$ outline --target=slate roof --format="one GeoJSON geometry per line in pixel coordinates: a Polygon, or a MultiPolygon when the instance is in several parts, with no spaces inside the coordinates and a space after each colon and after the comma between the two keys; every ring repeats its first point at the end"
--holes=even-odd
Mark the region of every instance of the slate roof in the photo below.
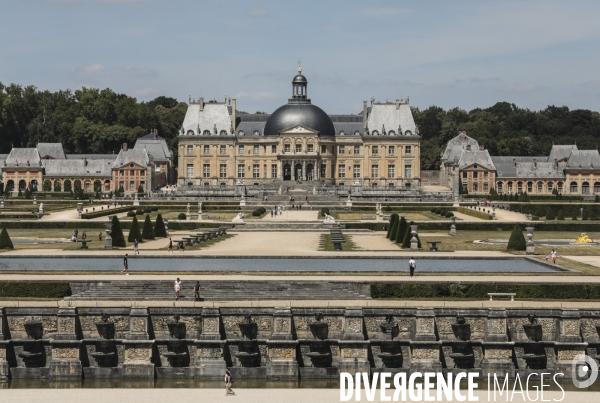
{"type": "Polygon", "coordinates": [[[564,172],[565,164],[564,162],[559,162],[556,170],[554,166],[554,161],[550,162],[538,162],[534,164],[533,162],[518,162],[516,169],[516,177],[525,179],[552,178],[564,178],[565,176],[564,172]]]}
{"type": "Polygon", "coordinates": [[[68,159],[58,160],[51,160],[42,160],[42,164],[45,169],[45,176],[62,177],[83,177],[87,176],[94,177],[102,176],[107,177],[111,177],[112,173],[112,167],[114,159],[101,159],[87,160],[87,166],[85,165],[85,161],[83,159],[73,160],[68,159]]]}
{"type": "Polygon", "coordinates": [[[117,157],[113,163],[112,168],[117,169],[125,165],[130,163],[134,163],[143,166],[147,166],[151,161],[150,157],[145,149],[129,149],[125,151],[121,149],[117,157]]]}
{"type": "Polygon", "coordinates": [[[89,160],[104,159],[108,159],[112,161],[113,161],[117,158],[117,154],[66,154],[66,158],[70,160],[78,159],[82,159],[85,158],[89,160]]]}
{"type": "Polygon", "coordinates": [[[220,135],[223,130],[230,136],[231,124],[230,109],[225,103],[205,103],[202,112],[199,104],[189,104],[183,123],[184,135],[188,135],[188,132],[192,131],[194,135],[198,135],[197,131],[199,127],[201,135],[205,130],[209,130],[211,135],[215,135],[214,128],[216,125],[217,131],[216,135],[220,135]]]}
{"type": "Polygon", "coordinates": [[[578,150],[577,145],[553,145],[547,160],[549,162],[554,162],[555,159],[559,160],[567,159],[573,150],[578,150]]]}
{"type": "Polygon", "coordinates": [[[459,161],[459,169],[463,169],[472,165],[476,164],[482,167],[484,167],[490,170],[494,170],[496,169],[492,160],[489,154],[488,150],[476,150],[468,151],[464,150],[461,155],[459,161]]]}
{"type": "Polygon", "coordinates": [[[468,136],[467,136],[465,132],[460,132],[457,136],[449,141],[441,158],[442,162],[451,164],[459,160],[461,156],[463,151],[467,149],[467,145],[471,145],[471,150],[478,150],[479,146],[478,141],[468,136]]]}
{"type": "Polygon", "coordinates": [[[410,107],[407,103],[401,103],[398,108],[397,108],[395,103],[376,104],[371,105],[371,113],[368,115],[367,126],[371,135],[375,130],[381,135],[384,124],[386,132],[394,131],[398,135],[399,126],[405,136],[409,131],[411,135],[416,135],[416,127],[410,107]]]}
{"type": "Polygon", "coordinates": [[[37,149],[39,154],[42,159],[49,157],[55,159],[66,159],[62,144],[60,143],[37,143],[37,149]]]}
{"type": "Polygon", "coordinates": [[[5,161],[7,166],[26,166],[29,161],[29,166],[40,166],[40,156],[36,148],[13,148],[7,157],[5,161]]]}
{"type": "MultiPolygon", "coordinates": [[[[543,156],[527,157],[505,156],[494,156],[490,158],[496,168],[496,174],[497,178],[516,178],[521,177],[518,173],[520,164],[524,163],[533,165],[533,160],[536,159],[538,166],[542,163],[546,162],[547,157],[543,156]]],[[[552,175],[552,177],[563,176],[560,172],[556,175],[552,175]]],[[[526,164],[521,172],[527,172],[526,164]]]]}
{"type": "Polygon", "coordinates": [[[598,150],[572,150],[567,160],[566,168],[577,169],[600,169],[600,155],[598,150]]]}
{"type": "Polygon", "coordinates": [[[152,155],[154,162],[168,162],[171,158],[171,153],[164,138],[157,136],[157,139],[154,138],[152,133],[137,139],[133,149],[146,149],[147,152],[152,155]]]}
{"type": "Polygon", "coordinates": [[[333,121],[336,132],[336,137],[341,136],[355,136],[355,132],[358,131],[359,135],[363,136],[364,132],[362,120],[361,122],[353,122],[333,121]]]}

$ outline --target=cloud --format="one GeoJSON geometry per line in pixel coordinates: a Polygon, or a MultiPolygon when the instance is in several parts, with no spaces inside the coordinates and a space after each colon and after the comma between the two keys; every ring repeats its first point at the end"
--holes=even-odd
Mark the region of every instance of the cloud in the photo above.
{"type": "Polygon", "coordinates": [[[504,86],[504,90],[518,92],[527,92],[536,91],[544,88],[545,87],[535,84],[529,83],[526,83],[522,84],[512,84],[505,87],[504,86]]]}
{"type": "Polygon", "coordinates": [[[267,91],[262,91],[264,92],[249,93],[245,92],[240,92],[231,97],[233,98],[240,99],[246,98],[253,99],[257,100],[272,99],[276,98],[276,95],[272,93],[267,91]]]}
{"type": "Polygon", "coordinates": [[[108,68],[99,63],[94,63],[87,65],[78,67],[69,72],[74,76],[80,78],[87,78],[116,77],[138,78],[143,77],[157,77],[157,72],[149,68],[144,68],[129,66],[124,66],[108,68]]]}
{"type": "Polygon", "coordinates": [[[266,9],[262,8],[252,8],[254,9],[247,10],[246,14],[249,16],[254,17],[261,17],[269,15],[269,13],[266,9]]]}

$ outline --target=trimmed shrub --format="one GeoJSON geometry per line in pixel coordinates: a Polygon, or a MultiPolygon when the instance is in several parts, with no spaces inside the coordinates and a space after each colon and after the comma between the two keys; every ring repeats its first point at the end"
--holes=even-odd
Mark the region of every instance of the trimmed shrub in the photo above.
{"type": "Polygon", "coordinates": [[[532,215],[532,221],[538,221],[539,219],[539,217],[534,215],[533,217],[532,215]]]}
{"type": "Polygon", "coordinates": [[[390,239],[392,233],[392,229],[394,224],[398,218],[398,214],[396,213],[392,213],[390,217],[389,225],[388,230],[386,236],[386,238],[390,239]]]}
{"type": "Polygon", "coordinates": [[[558,220],[565,220],[565,214],[563,209],[560,209],[556,218],[558,220]]]}
{"type": "Polygon", "coordinates": [[[546,208],[542,206],[538,206],[535,211],[534,214],[535,216],[542,217],[546,215],[546,208]]]}
{"type": "Polygon", "coordinates": [[[155,239],[154,229],[153,228],[151,220],[149,215],[146,215],[146,216],[143,229],[142,236],[143,239],[155,239]]]}
{"type": "Polygon", "coordinates": [[[386,206],[382,209],[387,212],[393,211],[392,210],[392,208],[390,206],[386,206]]]}
{"type": "Polygon", "coordinates": [[[325,217],[325,213],[326,214],[330,215],[330,211],[328,207],[327,209],[326,207],[321,209],[319,214],[320,214],[321,217],[325,217]]]}
{"type": "Polygon", "coordinates": [[[391,228],[389,240],[394,241],[398,230],[400,218],[399,217],[396,213],[394,219],[392,226],[391,224],[391,228]]]}
{"type": "Polygon", "coordinates": [[[145,208],[144,206],[143,212],[146,214],[153,212],[152,211],[151,207],[147,206],[145,208]]]}
{"type": "Polygon", "coordinates": [[[441,211],[441,208],[436,208],[434,212],[439,215],[441,211]]]}
{"type": "Polygon", "coordinates": [[[155,237],[167,237],[165,225],[161,214],[159,213],[157,216],[155,223],[154,229],[154,233],[155,237]]]}
{"type": "Polygon", "coordinates": [[[577,216],[573,216],[572,219],[572,221],[577,221],[578,219],[578,217],[577,216]]]}
{"type": "Polygon", "coordinates": [[[145,212],[141,209],[138,209],[135,211],[136,215],[143,215],[144,213],[145,212]]]}
{"type": "Polygon", "coordinates": [[[450,218],[454,216],[454,214],[452,213],[453,212],[447,211],[445,215],[446,218],[450,218]]]}
{"type": "Polygon", "coordinates": [[[128,217],[134,217],[136,216],[136,212],[134,211],[129,211],[127,214],[128,217]]]}
{"type": "Polygon", "coordinates": [[[590,215],[589,208],[588,210],[587,208],[583,210],[583,213],[582,220],[588,220],[590,219],[590,215]]]}
{"type": "Polygon", "coordinates": [[[118,216],[113,216],[111,228],[111,232],[112,242],[113,246],[122,247],[126,247],[126,243],[124,237],[120,222],[117,217],[118,216]]]}
{"type": "Polygon", "coordinates": [[[71,290],[68,282],[41,282],[19,281],[13,282],[0,282],[0,297],[9,298],[46,298],[61,299],[71,295],[71,290]]]}
{"type": "Polygon", "coordinates": [[[179,213],[178,215],[178,219],[181,220],[185,220],[186,218],[186,214],[184,213],[179,213]]]}
{"type": "Polygon", "coordinates": [[[595,202],[597,203],[600,202],[600,195],[596,195],[594,201],[595,202]]]}
{"type": "Polygon", "coordinates": [[[402,243],[404,239],[404,236],[406,232],[406,228],[408,227],[408,223],[403,215],[400,220],[398,229],[396,233],[395,242],[398,243],[402,243]]]}
{"type": "Polygon", "coordinates": [[[14,247],[11,239],[6,229],[4,227],[0,233],[0,249],[14,249],[14,247]]]}
{"type": "Polygon", "coordinates": [[[444,216],[445,216],[445,215],[447,212],[447,210],[443,209],[441,209],[439,213],[439,215],[444,216]]]}
{"type": "Polygon", "coordinates": [[[515,225],[512,232],[507,246],[507,250],[511,250],[524,251],[526,250],[526,241],[522,231],[519,225],[515,225]]]}
{"type": "Polygon", "coordinates": [[[131,227],[129,231],[128,240],[131,243],[135,241],[137,238],[138,242],[142,242],[142,236],[137,218],[138,217],[134,217],[132,223],[131,227]]]}
{"type": "Polygon", "coordinates": [[[155,206],[151,206],[150,208],[152,212],[157,211],[158,211],[159,207],[158,209],[158,206],[154,205],[155,206]]]}
{"type": "Polygon", "coordinates": [[[410,226],[407,225],[404,235],[402,243],[402,248],[406,248],[404,249],[410,248],[410,242],[412,238],[411,230],[410,226]]]}

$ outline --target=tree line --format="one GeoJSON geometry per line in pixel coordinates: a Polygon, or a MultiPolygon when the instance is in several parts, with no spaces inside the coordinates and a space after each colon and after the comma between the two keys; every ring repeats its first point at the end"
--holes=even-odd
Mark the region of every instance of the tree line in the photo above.
{"type": "Polygon", "coordinates": [[[547,156],[553,144],[577,144],[579,149],[597,149],[600,143],[600,112],[582,109],[571,110],[565,106],[549,106],[543,110],[535,111],[518,107],[514,104],[506,102],[499,102],[486,109],[477,108],[467,112],[460,108],[453,108],[448,110],[435,106],[422,110],[413,107],[413,116],[423,138],[421,146],[421,167],[425,170],[440,169],[440,157],[448,141],[457,135],[459,131],[466,131],[467,135],[475,139],[489,151],[491,156],[547,156]]]}

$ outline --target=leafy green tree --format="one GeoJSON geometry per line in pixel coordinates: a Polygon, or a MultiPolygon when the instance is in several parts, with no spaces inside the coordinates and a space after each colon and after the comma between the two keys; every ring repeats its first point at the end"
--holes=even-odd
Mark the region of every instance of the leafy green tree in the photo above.
{"type": "Polygon", "coordinates": [[[136,240],[138,240],[138,242],[143,242],[142,235],[137,217],[134,216],[130,229],[128,237],[128,242],[132,243],[136,240]]]}
{"type": "Polygon", "coordinates": [[[45,179],[43,182],[43,191],[46,192],[50,192],[52,189],[52,184],[50,180],[49,179],[45,179]]]}
{"type": "Polygon", "coordinates": [[[143,239],[155,239],[155,235],[151,220],[150,219],[150,215],[146,215],[145,221],[144,224],[143,231],[142,235],[143,239]]]}
{"type": "Polygon", "coordinates": [[[144,187],[140,184],[137,190],[138,195],[141,196],[144,194],[144,187]]]}
{"type": "Polygon", "coordinates": [[[395,238],[395,242],[400,244],[403,242],[406,231],[406,228],[408,228],[408,223],[405,218],[406,217],[402,216],[399,224],[398,229],[396,232],[395,238]]]}
{"type": "Polygon", "coordinates": [[[410,247],[412,237],[411,230],[410,226],[407,226],[403,237],[402,245],[401,247],[405,249],[410,247]]]}
{"type": "Polygon", "coordinates": [[[14,249],[14,247],[11,239],[6,229],[4,227],[0,233],[0,249],[14,249]]]}
{"type": "Polygon", "coordinates": [[[546,208],[545,208],[541,205],[537,207],[534,213],[535,216],[540,217],[544,217],[546,214],[546,208]]]}
{"type": "Polygon", "coordinates": [[[161,214],[159,213],[157,216],[155,223],[154,229],[154,233],[155,237],[167,237],[166,228],[161,214]]]}
{"type": "MultiPolygon", "coordinates": [[[[115,214],[112,219],[111,232],[112,242],[113,246],[121,247],[125,247],[126,245],[123,232],[120,223],[120,222],[115,214]]],[[[139,232],[139,228],[138,226],[138,230],[139,232]]]]}
{"type": "Polygon", "coordinates": [[[394,232],[391,232],[394,230],[396,223],[398,219],[398,214],[396,213],[392,213],[390,216],[389,228],[388,229],[386,237],[389,239],[393,239],[391,237],[394,232]]]}
{"type": "Polygon", "coordinates": [[[117,197],[122,197],[124,194],[124,189],[122,185],[118,188],[118,189],[116,193],[117,197]]]}
{"type": "Polygon", "coordinates": [[[511,233],[507,247],[507,251],[508,250],[526,251],[526,241],[522,231],[519,225],[515,225],[511,233]]]}

